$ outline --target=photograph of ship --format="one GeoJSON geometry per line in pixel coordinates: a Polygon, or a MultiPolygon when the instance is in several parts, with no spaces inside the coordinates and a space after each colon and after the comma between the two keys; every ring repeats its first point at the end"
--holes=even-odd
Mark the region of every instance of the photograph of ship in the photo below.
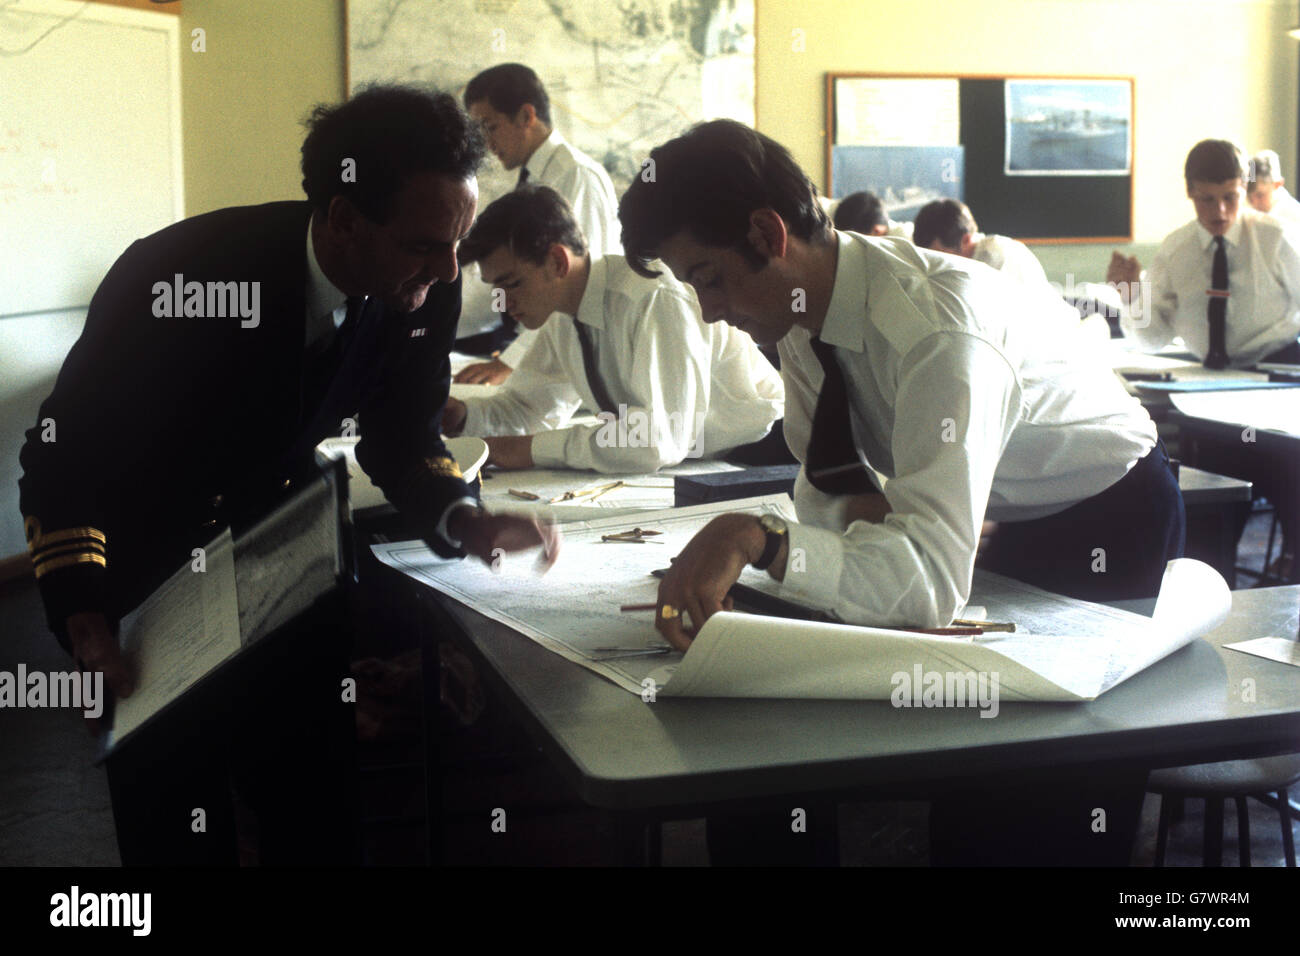
{"type": "Polygon", "coordinates": [[[870,191],[880,198],[886,214],[895,222],[913,221],[921,208],[935,199],[948,198],[963,199],[964,151],[962,146],[854,146],[833,146],[831,198],[841,198],[857,191],[870,191]]]}
{"type": "Polygon", "coordinates": [[[1005,84],[1006,118],[1005,175],[1125,175],[1130,172],[1132,87],[1130,81],[1094,80],[1038,81],[1033,80],[1007,80],[1005,84]]]}

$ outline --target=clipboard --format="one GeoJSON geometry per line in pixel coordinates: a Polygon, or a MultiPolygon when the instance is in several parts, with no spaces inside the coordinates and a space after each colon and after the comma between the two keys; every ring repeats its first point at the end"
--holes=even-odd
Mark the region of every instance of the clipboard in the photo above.
{"type": "Polygon", "coordinates": [[[105,709],[111,728],[104,736],[96,763],[102,763],[146,729],[155,725],[184,699],[206,687],[252,649],[336,590],[343,577],[351,575],[352,552],[348,541],[346,469],[342,461],[331,460],[322,467],[320,475],[236,538],[226,528],[202,549],[202,562],[196,554],[120,622],[120,642],[138,671],[135,693],[105,709]]]}

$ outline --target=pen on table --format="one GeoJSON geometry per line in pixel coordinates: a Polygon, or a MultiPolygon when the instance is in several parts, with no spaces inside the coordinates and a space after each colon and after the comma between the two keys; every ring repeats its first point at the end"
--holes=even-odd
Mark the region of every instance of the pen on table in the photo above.
{"type": "Polygon", "coordinates": [[[655,603],[646,603],[644,604],[627,604],[620,607],[620,612],[627,612],[650,611],[656,610],[658,605],[655,603]]]}
{"type": "Polygon", "coordinates": [[[891,629],[930,635],[951,636],[972,636],[981,635],[985,632],[979,627],[948,627],[930,628],[908,627],[897,627],[891,629]]]}
{"type": "Polygon", "coordinates": [[[541,499],[539,495],[526,491],[514,489],[508,489],[508,494],[514,497],[525,500],[534,501],[541,499]]]}
{"type": "Polygon", "coordinates": [[[1000,632],[1013,633],[1017,630],[1015,623],[1002,623],[962,619],[954,619],[952,625],[956,627],[971,627],[978,628],[985,632],[1000,632]]]}

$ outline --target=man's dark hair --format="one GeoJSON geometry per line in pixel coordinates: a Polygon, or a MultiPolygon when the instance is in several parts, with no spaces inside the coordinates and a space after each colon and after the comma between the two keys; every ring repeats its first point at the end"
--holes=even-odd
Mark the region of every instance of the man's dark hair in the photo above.
{"type": "Polygon", "coordinates": [[[558,243],[566,246],[579,256],[587,252],[586,240],[567,201],[556,191],[545,185],[526,184],[507,193],[490,204],[479,216],[468,236],[461,242],[458,252],[459,262],[463,265],[484,260],[502,246],[517,257],[538,265],[543,263],[551,246],[558,243]]]}
{"type": "Polygon", "coordinates": [[[484,158],[485,141],[478,124],[472,121],[449,94],[412,86],[370,86],[341,105],[317,105],[306,122],[309,131],[302,145],[303,188],[314,207],[324,213],[334,195],[346,196],[366,217],[380,224],[389,219],[393,199],[414,173],[433,172],[464,180],[474,175],[484,158]]]}
{"type": "Polygon", "coordinates": [[[639,273],[650,278],[659,274],[648,268],[662,242],[685,230],[699,243],[736,249],[756,271],[767,262],[747,241],[752,211],[771,207],[781,216],[791,234],[805,241],[820,242],[830,238],[830,222],[816,198],[816,188],[782,145],[736,121],[717,120],[701,124],[653,150],[619,204],[623,246],[628,263],[639,273]]]}
{"type": "Polygon", "coordinates": [[[527,66],[517,63],[506,63],[491,67],[481,72],[471,79],[465,90],[464,103],[466,110],[475,103],[485,99],[494,110],[513,118],[525,104],[532,104],[539,120],[546,126],[551,127],[551,118],[549,98],[537,74],[527,66]]]}
{"type": "Polygon", "coordinates": [[[876,226],[888,226],[889,222],[880,199],[873,193],[866,191],[858,191],[842,199],[836,208],[833,221],[835,228],[869,235],[876,226]]]}
{"type": "Polygon", "coordinates": [[[976,222],[968,207],[957,199],[940,199],[926,204],[918,213],[914,222],[913,241],[918,248],[928,248],[935,239],[948,248],[960,248],[963,235],[979,231],[976,222]]]}
{"type": "Polygon", "coordinates": [[[1206,139],[1196,144],[1188,154],[1185,164],[1185,179],[1188,191],[1191,191],[1193,181],[1200,181],[1210,183],[1221,183],[1236,179],[1246,180],[1247,176],[1243,154],[1231,141],[1206,139]]]}

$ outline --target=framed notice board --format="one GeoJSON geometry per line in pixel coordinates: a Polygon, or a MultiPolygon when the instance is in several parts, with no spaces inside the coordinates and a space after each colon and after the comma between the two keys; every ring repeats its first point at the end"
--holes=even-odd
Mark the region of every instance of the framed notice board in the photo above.
{"type": "Polygon", "coordinates": [[[1128,242],[1132,240],[1134,80],[1128,77],[1098,77],[831,73],[827,75],[826,179],[829,195],[837,199],[862,188],[878,193],[893,220],[911,220],[924,203],[947,195],[965,200],[983,231],[1039,243],[1128,242]]]}

